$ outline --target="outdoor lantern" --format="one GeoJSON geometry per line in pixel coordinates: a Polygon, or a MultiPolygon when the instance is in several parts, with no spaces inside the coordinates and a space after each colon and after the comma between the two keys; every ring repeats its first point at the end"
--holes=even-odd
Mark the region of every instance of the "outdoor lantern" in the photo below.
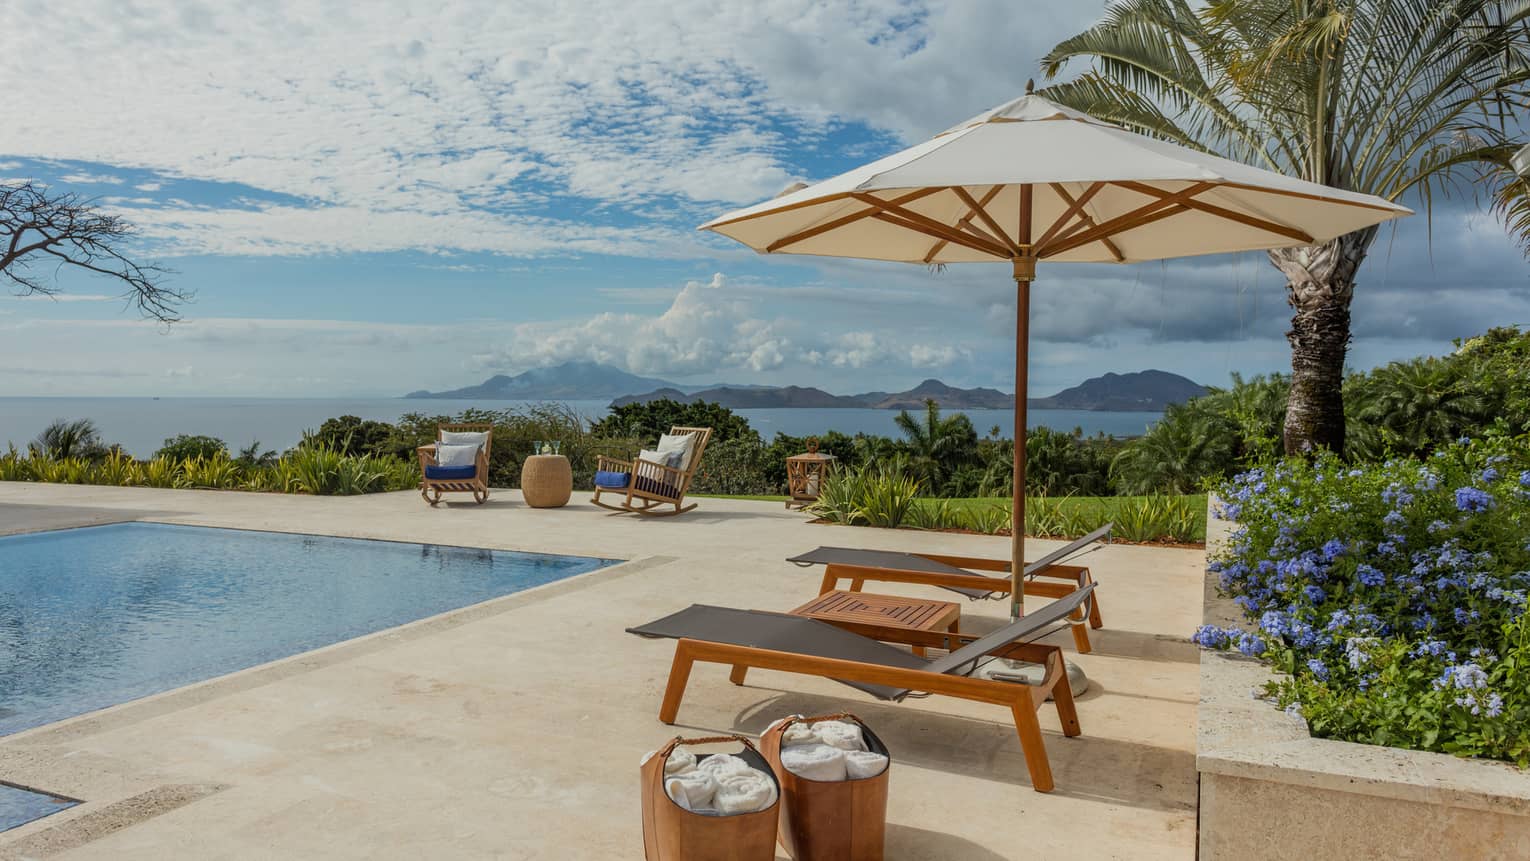
{"type": "Polygon", "coordinates": [[[817,438],[809,438],[806,453],[790,456],[786,460],[789,499],[785,504],[787,508],[802,508],[816,501],[820,494],[822,483],[836,458],[832,455],[818,453],[817,438]]]}

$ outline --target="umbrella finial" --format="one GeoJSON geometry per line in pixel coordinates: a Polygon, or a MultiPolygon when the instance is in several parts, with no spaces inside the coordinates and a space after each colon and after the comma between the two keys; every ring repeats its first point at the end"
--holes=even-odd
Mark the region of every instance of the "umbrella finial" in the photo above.
{"type": "Polygon", "coordinates": [[[1030,95],[1034,94],[1034,79],[1028,79],[1026,83],[1026,95],[1030,95]]]}

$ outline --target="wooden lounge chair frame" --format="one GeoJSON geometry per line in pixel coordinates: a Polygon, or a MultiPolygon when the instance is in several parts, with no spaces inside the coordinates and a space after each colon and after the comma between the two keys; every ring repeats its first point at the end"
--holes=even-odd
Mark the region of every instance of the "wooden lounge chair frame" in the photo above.
{"type": "Polygon", "coordinates": [[[689,485],[699,465],[712,432],[711,428],[700,428],[675,426],[670,429],[670,435],[690,435],[695,438],[691,458],[685,470],[635,458],[629,461],[603,456],[598,457],[597,471],[625,472],[630,476],[626,488],[604,488],[597,485],[591,500],[593,504],[614,511],[635,513],[650,516],[673,516],[695,509],[697,504],[683,504],[689,485]],[[602,495],[621,495],[621,501],[615,504],[601,500],[602,495]],[[650,481],[654,490],[638,488],[640,478],[650,481]],[[674,487],[675,495],[668,495],[656,488],[674,487]],[[661,506],[673,505],[674,510],[662,510],[661,506]]]}
{"type": "MultiPolygon", "coordinates": [[[[1008,596],[1012,590],[1011,565],[1009,560],[912,552],[909,555],[973,572],[986,571],[998,572],[1003,576],[992,576],[976,573],[963,574],[921,571],[881,566],[865,566],[831,563],[827,565],[820,587],[820,595],[836,590],[841,580],[850,580],[849,592],[861,592],[865,582],[893,582],[954,588],[974,597],[970,590],[987,593],[986,597],[995,598],[1008,596]]],[[[1059,599],[1096,582],[1087,566],[1065,564],[1044,558],[1028,565],[1023,580],[1024,595],[1059,599]]],[[[1080,653],[1089,654],[1093,648],[1084,624],[1086,618],[1089,628],[1099,629],[1104,627],[1097,593],[1091,595],[1086,609],[1082,608],[1070,625],[1076,648],[1080,653]]],[[[1101,539],[1108,540],[1112,526],[1108,525],[1079,540],[1079,550],[1088,543],[1101,539]]]]}
{"type": "Polygon", "coordinates": [[[488,498],[489,453],[492,443],[493,424],[489,423],[439,424],[437,436],[438,442],[443,432],[482,432],[486,434],[484,444],[477,453],[475,474],[472,478],[454,479],[434,479],[426,477],[427,467],[437,465],[435,444],[417,447],[421,473],[421,496],[433,507],[440,502],[444,493],[464,492],[472,494],[476,503],[483,504],[488,498]]]}
{"type": "MultiPolygon", "coordinates": [[[[713,663],[731,666],[729,681],[742,686],[750,668],[824,677],[841,682],[886,686],[905,690],[896,701],[914,691],[1009,707],[1035,791],[1052,792],[1054,782],[1037,714],[1048,698],[1053,700],[1064,735],[1074,737],[1082,734],[1061,647],[1031,642],[1012,642],[986,652],[986,657],[1011,659],[1042,665],[1045,674],[1037,685],[981,678],[687,638],[679,638],[659,713],[662,723],[674,724],[695,663],[713,663]]],[[[925,648],[959,649],[982,638],[977,636],[886,627],[872,630],[860,626],[855,632],[881,642],[925,648]]],[[[1054,629],[1038,632],[1036,639],[1054,629]]]]}

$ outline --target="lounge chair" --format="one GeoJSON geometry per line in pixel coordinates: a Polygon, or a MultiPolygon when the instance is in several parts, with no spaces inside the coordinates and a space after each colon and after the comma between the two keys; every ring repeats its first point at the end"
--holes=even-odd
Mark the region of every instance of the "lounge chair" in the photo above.
{"type": "Polygon", "coordinates": [[[652,516],[674,516],[694,509],[696,504],[684,505],[685,495],[702,457],[711,434],[711,428],[692,428],[675,426],[661,439],[657,451],[662,454],[675,446],[685,445],[679,438],[692,438],[679,465],[671,465],[638,458],[628,461],[602,456],[598,457],[593,504],[615,511],[636,513],[652,516]],[[620,502],[613,503],[601,500],[603,495],[621,497],[620,502]],[[664,505],[674,505],[674,511],[658,509],[664,505]]]}
{"type": "MultiPolygon", "coordinates": [[[[864,582],[900,582],[937,586],[976,600],[1008,597],[1012,590],[1010,560],[852,548],[820,547],[786,560],[804,567],[816,564],[827,565],[819,594],[835,590],[840,579],[850,579],[850,591],[860,591],[864,582]],[[976,571],[1002,572],[1003,576],[987,576],[976,571]]],[[[1059,599],[1094,582],[1088,566],[1062,564],[1097,541],[1109,539],[1114,524],[1108,524],[1026,565],[1023,576],[1025,594],[1059,599]]],[[[1081,654],[1090,652],[1091,646],[1080,616],[1073,628],[1075,643],[1081,654]]],[[[1091,599],[1086,607],[1089,626],[1098,629],[1103,623],[1097,599],[1091,599]]]]}
{"type": "MultiPolygon", "coordinates": [[[[483,504],[489,497],[488,476],[493,424],[487,423],[438,425],[437,443],[418,447],[417,452],[421,469],[421,496],[434,507],[441,499],[444,492],[470,492],[477,504],[483,504]],[[453,434],[481,434],[481,443],[471,466],[440,466],[437,461],[437,445],[453,443],[453,434]]],[[[460,444],[470,444],[475,437],[456,437],[460,444]]]]}
{"type": "Polygon", "coordinates": [[[1055,786],[1036,714],[1049,696],[1053,699],[1065,736],[1078,736],[1081,731],[1060,647],[1032,642],[1049,633],[1088,598],[1093,588],[1091,584],[983,637],[887,628],[872,639],[817,620],[785,614],[697,605],[627,631],[643,637],[679,639],[659,715],[666,725],[675,722],[694,662],[731,665],[730,681],[741,685],[750,667],[831,678],[886,701],[898,702],[918,691],[1010,707],[1035,791],[1048,792],[1055,786]],[[970,677],[987,658],[1009,658],[1043,665],[1045,675],[1037,685],[970,677]],[[945,656],[929,661],[893,644],[941,648],[958,647],[945,656]]]}

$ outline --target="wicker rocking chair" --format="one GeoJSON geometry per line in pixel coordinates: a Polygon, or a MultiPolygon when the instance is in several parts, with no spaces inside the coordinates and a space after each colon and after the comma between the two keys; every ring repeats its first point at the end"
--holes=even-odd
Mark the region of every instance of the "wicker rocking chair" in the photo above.
{"type": "Polygon", "coordinates": [[[417,447],[422,476],[420,488],[422,497],[433,507],[439,503],[444,493],[453,492],[471,493],[475,502],[482,505],[488,498],[489,454],[492,442],[492,423],[438,425],[438,443],[446,433],[484,433],[484,438],[472,467],[441,467],[436,461],[436,444],[417,447]]]}
{"type": "Polygon", "coordinates": [[[590,502],[598,506],[620,512],[629,512],[653,516],[674,516],[694,509],[697,504],[684,505],[685,495],[701,460],[712,431],[708,428],[677,427],[670,429],[670,435],[691,435],[694,439],[689,460],[680,468],[638,459],[627,461],[601,456],[598,460],[595,492],[590,502]],[[624,483],[617,487],[614,482],[602,485],[601,480],[625,475],[624,483]],[[602,494],[622,497],[619,502],[602,501],[602,494]],[[660,506],[673,506],[675,510],[661,510],[660,506]]]}

